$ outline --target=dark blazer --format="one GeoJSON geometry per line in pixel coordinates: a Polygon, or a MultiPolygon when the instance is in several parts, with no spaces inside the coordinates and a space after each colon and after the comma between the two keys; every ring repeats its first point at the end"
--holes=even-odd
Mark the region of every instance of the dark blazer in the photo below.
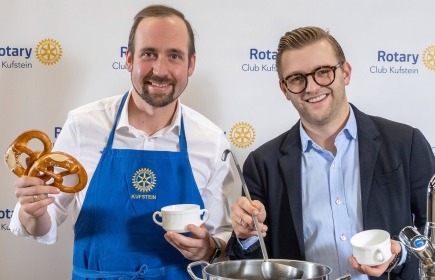
{"type": "MultiPolygon", "coordinates": [[[[358,133],[363,223],[364,230],[373,229],[383,229],[389,232],[391,236],[397,236],[405,226],[414,225],[423,233],[426,221],[428,183],[435,172],[435,162],[431,147],[420,131],[407,125],[364,114],[351,104],[356,118],[358,133]]],[[[261,201],[265,206],[267,217],[264,223],[269,226],[265,241],[269,258],[280,259],[305,260],[303,236],[301,177],[301,157],[302,153],[299,122],[288,131],[258,148],[249,155],[243,166],[244,177],[252,199],[261,201]]],[[[245,251],[242,250],[234,234],[228,243],[226,254],[232,259],[263,258],[258,242],[245,251]]],[[[408,257],[405,264],[396,268],[390,275],[390,279],[402,279],[407,280],[418,279],[418,259],[408,252],[408,257]]],[[[387,279],[385,274],[377,279],[387,279]]]]}

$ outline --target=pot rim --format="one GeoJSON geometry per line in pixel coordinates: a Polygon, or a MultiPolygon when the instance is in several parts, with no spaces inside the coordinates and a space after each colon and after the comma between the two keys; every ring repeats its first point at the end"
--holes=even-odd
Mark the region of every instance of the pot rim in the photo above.
{"type": "MultiPolygon", "coordinates": [[[[242,263],[246,262],[255,263],[260,263],[264,261],[263,259],[244,259],[242,260],[230,260],[218,262],[211,264],[205,261],[199,261],[193,262],[189,264],[187,269],[192,279],[197,280],[203,280],[205,279],[196,277],[191,268],[195,266],[201,265],[201,271],[207,275],[221,277],[211,273],[206,270],[210,270],[217,266],[222,266],[229,262],[234,263],[238,263],[236,262],[242,263]]],[[[327,272],[322,275],[318,275],[315,277],[329,277],[328,275],[333,271],[329,266],[317,263],[306,261],[297,260],[283,259],[267,259],[270,261],[287,265],[292,265],[288,263],[290,262],[297,263],[301,263],[308,264],[328,270],[327,272]]],[[[230,277],[226,279],[231,279],[230,277]]]]}

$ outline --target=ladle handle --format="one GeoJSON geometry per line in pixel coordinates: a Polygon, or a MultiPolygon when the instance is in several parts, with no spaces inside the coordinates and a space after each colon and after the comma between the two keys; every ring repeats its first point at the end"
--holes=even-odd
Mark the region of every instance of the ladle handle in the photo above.
{"type": "Polygon", "coordinates": [[[255,227],[256,228],[259,239],[262,252],[264,261],[268,261],[268,256],[264,241],[264,239],[261,232],[259,225],[258,220],[256,216],[252,216],[254,221],[255,227]]]}
{"type": "MultiPolygon", "coordinates": [[[[244,193],[248,200],[252,203],[252,201],[245,181],[240,167],[236,158],[232,152],[232,151],[228,149],[226,150],[225,150],[222,156],[222,160],[225,160],[228,153],[231,153],[233,159],[237,169],[239,176],[241,180],[244,193]]],[[[258,236],[263,256],[264,261],[268,261],[268,256],[265,245],[263,236],[260,229],[258,220],[256,216],[252,216],[254,223],[258,236]]]]}

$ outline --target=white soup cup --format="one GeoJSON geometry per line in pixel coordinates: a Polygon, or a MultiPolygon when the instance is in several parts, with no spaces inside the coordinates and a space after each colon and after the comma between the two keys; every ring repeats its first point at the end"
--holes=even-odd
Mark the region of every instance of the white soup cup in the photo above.
{"type": "Polygon", "coordinates": [[[392,255],[391,250],[391,246],[390,235],[387,231],[375,229],[360,232],[355,235],[351,238],[350,242],[352,246],[353,256],[355,257],[359,264],[371,266],[375,266],[379,265],[388,261],[392,255]]]}
{"type": "Polygon", "coordinates": [[[200,209],[200,206],[196,204],[178,204],[176,205],[172,205],[161,208],[161,211],[157,211],[153,213],[153,219],[155,223],[163,227],[167,231],[172,231],[181,233],[189,232],[186,225],[192,224],[200,226],[209,219],[209,211],[206,209],[200,209]],[[162,222],[158,221],[156,218],[157,215],[162,218],[162,222]],[[204,214],[203,218],[200,216],[204,214]]]}

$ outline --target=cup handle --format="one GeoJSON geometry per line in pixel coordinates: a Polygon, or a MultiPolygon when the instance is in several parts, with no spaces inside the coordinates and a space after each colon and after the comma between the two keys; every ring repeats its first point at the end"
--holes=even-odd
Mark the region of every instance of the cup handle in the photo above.
{"type": "Polygon", "coordinates": [[[163,227],[162,222],[157,221],[156,216],[157,215],[159,215],[161,218],[161,212],[157,211],[153,213],[153,217],[152,217],[155,223],[163,227]]]}
{"type": "Polygon", "coordinates": [[[210,215],[208,210],[207,209],[203,209],[202,208],[201,213],[200,215],[204,214],[203,219],[201,221],[201,225],[206,222],[209,218],[210,215]]]}
{"type": "Polygon", "coordinates": [[[382,252],[378,250],[376,254],[376,258],[378,262],[383,262],[385,258],[384,257],[383,253],[382,252]]]}

